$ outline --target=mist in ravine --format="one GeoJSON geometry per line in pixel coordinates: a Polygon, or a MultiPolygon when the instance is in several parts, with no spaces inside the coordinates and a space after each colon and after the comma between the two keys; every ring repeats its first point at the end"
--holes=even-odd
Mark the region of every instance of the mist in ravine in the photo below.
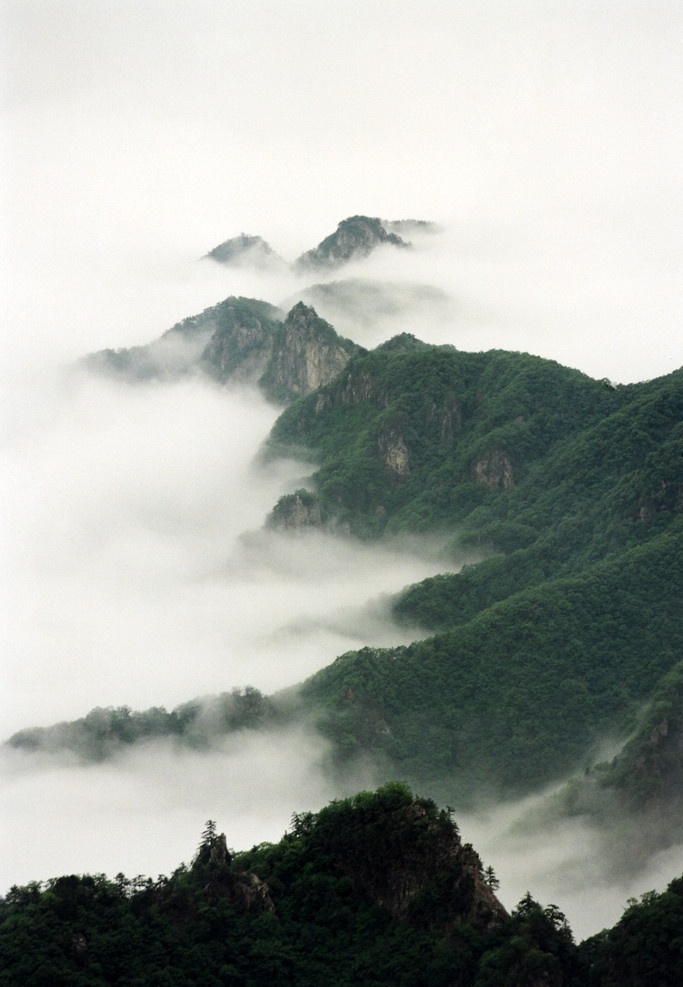
{"type": "MultiPolygon", "coordinates": [[[[21,728],[79,718],[96,706],[171,707],[196,697],[251,684],[267,693],[295,684],[352,648],[398,644],[417,635],[390,623],[388,597],[410,583],[460,563],[442,558],[440,539],[369,547],[318,533],[292,539],[263,528],[279,495],[303,483],[312,466],[292,460],[264,465],[257,454],[279,412],[253,389],[217,386],[199,378],[131,385],[87,374],[76,362],[89,351],[148,343],[175,323],[235,293],[287,307],[302,297],[343,334],[370,348],[400,331],[467,350],[501,348],[532,352],[618,383],[651,378],[680,366],[680,203],[678,187],[681,11],[675,2],[387,3],[174,3],[172,15],[151,0],[133,5],[5,0],[0,5],[5,73],[2,88],[2,326],[0,468],[3,639],[0,739],[21,728]],[[345,217],[355,214],[436,221],[441,231],[413,236],[409,252],[388,249],[325,276],[229,269],[201,258],[221,241],[244,232],[263,236],[288,262],[318,243],[345,217]]],[[[96,766],[2,751],[0,888],[70,872],[167,873],[193,853],[206,819],[214,818],[235,850],[282,835],[294,810],[315,809],[341,793],[320,770],[325,748],[318,737],[295,728],[278,734],[239,734],[204,755],[150,744],[96,766]]],[[[616,920],[627,897],[667,883],[682,866],[675,848],[622,879],[603,864],[603,840],[582,821],[528,834],[528,803],[461,818],[461,830],[499,874],[502,900],[510,907],[526,891],[560,906],[580,936],[616,920]]],[[[376,783],[368,765],[345,791],[376,783]]]]}

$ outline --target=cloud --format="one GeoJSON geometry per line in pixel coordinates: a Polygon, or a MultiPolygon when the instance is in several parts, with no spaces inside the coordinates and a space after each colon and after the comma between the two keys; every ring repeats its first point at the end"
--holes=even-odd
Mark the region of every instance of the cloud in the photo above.
{"type": "MultiPolygon", "coordinates": [[[[0,888],[69,873],[105,873],[111,877],[121,871],[128,876],[168,874],[183,861],[189,863],[197,847],[205,821],[213,818],[233,849],[244,850],[264,840],[277,842],[288,828],[293,811],[317,810],[342,791],[325,779],[320,767],[324,751],[324,742],[299,728],[261,734],[243,732],[230,736],[219,749],[201,753],[172,750],[168,745],[154,744],[122,754],[109,763],[85,767],[64,761],[58,766],[6,750],[0,755],[0,775],[5,798],[1,844],[0,888]]],[[[373,784],[370,774],[348,779],[348,793],[373,784]]]]}
{"type": "Polygon", "coordinates": [[[663,891],[672,878],[683,872],[683,843],[652,853],[645,833],[639,830],[641,823],[615,819],[611,826],[599,827],[586,817],[554,818],[548,812],[553,793],[547,791],[520,801],[491,806],[490,811],[459,815],[457,819],[463,838],[472,842],[486,866],[492,865],[500,882],[499,899],[511,910],[528,890],[542,904],[555,904],[565,913],[577,941],[613,925],[621,916],[628,900],[653,889],[663,891]]]}
{"type": "MultiPolygon", "coordinates": [[[[343,275],[389,286],[423,285],[419,301],[370,325],[354,316],[361,344],[401,331],[462,348],[527,350],[621,382],[656,376],[681,364],[680,337],[680,4],[502,3],[353,4],[175,2],[162,10],[154,0],[134,4],[7,2],[1,5],[4,50],[1,265],[3,332],[0,509],[2,516],[3,736],[23,726],[79,717],[93,705],[171,706],[195,696],[249,683],[268,690],[298,681],[355,644],[390,644],[395,632],[383,617],[381,597],[441,567],[413,546],[376,554],[317,536],[292,542],[256,532],[276,499],[311,468],[295,462],[257,471],[251,461],[278,411],[255,394],[206,386],[197,380],[135,388],[63,371],[87,351],[147,343],[179,320],[236,293],[279,303],[309,287],[304,279],[228,270],[199,260],[212,246],[242,231],[263,236],[286,259],[300,255],[354,213],[435,220],[446,230],[404,252],[381,252],[343,275]]],[[[241,738],[235,747],[201,757],[149,748],[105,767],[44,769],[4,761],[2,786],[9,880],[29,880],[68,870],[165,871],[190,855],[206,818],[214,816],[234,846],[279,836],[291,812],[318,805],[333,793],[317,773],[318,750],[305,735],[288,734],[271,747],[265,738],[241,738]]],[[[572,850],[561,868],[513,835],[501,836],[505,860],[495,853],[500,827],[477,822],[472,838],[509,887],[555,898],[576,894],[576,928],[581,923],[580,891],[563,880],[573,867],[602,900],[621,894],[582,870],[581,839],[594,844],[582,828],[554,834],[572,850]]]]}

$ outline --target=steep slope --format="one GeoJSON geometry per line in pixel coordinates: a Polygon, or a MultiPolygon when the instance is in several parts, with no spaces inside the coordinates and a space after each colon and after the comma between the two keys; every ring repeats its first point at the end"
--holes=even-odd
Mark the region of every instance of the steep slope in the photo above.
{"type": "Polygon", "coordinates": [[[431,791],[452,798],[448,790],[456,790],[460,798],[491,792],[524,793],[549,782],[588,762],[606,736],[627,731],[640,704],[678,660],[683,621],[679,590],[683,582],[683,522],[673,531],[588,568],[579,575],[549,581],[514,594],[455,628],[403,649],[366,649],[344,655],[303,684],[303,701],[308,709],[318,709],[317,725],[332,741],[340,767],[368,755],[385,764],[385,772],[410,779],[417,778],[431,791]]]}
{"type": "Polygon", "coordinates": [[[559,442],[604,417],[616,406],[616,393],[584,375],[536,357],[509,353],[462,353],[450,347],[426,346],[405,335],[353,360],[336,380],[306,400],[295,403],[280,418],[272,431],[272,447],[277,454],[286,454],[287,446],[308,447],[319,466],[314,477],[315,493],[320,497],[323,519],[365,537],[406,530],[454,529],[478,507],[487,504],[501,504],[559,442]]]}
{"type": "Polygon", "coordinates": [[[272,348],[268,362],[259,381],[259,386],[268,396],[284,403],[313,392],[336,378],[353,356],[363,351],[356,344],[337,335],[332,326],[318,316],[314,309],[300,302],[292,308],[283,324],[274,335],[272,348]]]}
{"type": "Polygon", "coordinates": [[[84,987],[137,984],[183,985],[214,984],[314,987],[324,984],[422,987],[603,987],[678,986],[683,928],[683,878],[673,881],[662,895],[652,892],[632,901],[616,926],[576,946],[563,913],[553,904],[543,907],[527,892],[509,916],[492,891],[498,882],[470,844],[463,844],[450,813],[395,782],[377,790],[337,801],[317,812],[294,813],[291,830],[277,844],[263,843],[246,852],[232,853],[213,821],[208,820],[192,863],[157,878],[93,875],[67,875],[11,889],[0,901],[1,983],[40,987],[48,983],[84,987]]]}
{"type": "Polygon", "coordinates": [[[280,310],[265,302],[239,297],[230,297],[217,305],[172,327],[158,340],[144,346],[118,350],[106,350],[90,355],[84,363],[91,370],[121,376],[128,380],[171,379],[192,373],[203,373],[222,383],[233,381],[257,385],[269,399],[283,403],[311,392],[334,378],[354,354],[361,352],[361,348],[338,335],[328,323],[318,317],[314,309],[298,303],[283,320],[280,310]]]}
{"type": "Polygon", "coordinates": [[[235,378],[253,382],[263,371],[272,345],[272,337],[283,316],[281,311],[268,303],[254,299],[231,296],[223,301],[179,322],[150,344],[126,349],[106,349],[90,355],[84,361],[87,368],[133,380],[160,378],[170,379],[202,369],[220,380],[235,378]]]}
{"type": "Polygon", "coordinates": [[[542,909],[529,896],[510,919],[484,878],[482,863],[472,846],[463,844],[450,814],[396,783],[334,803],[319,812],[294,814],[292,830],[277,844],[262,844],[245,853],[231,854],[212,820],[207,823],[193,864],[158,879],[70,875],[12,890],[0,905],[0,943],[5,981],[33,987],[45,983],[101,985],[134,983],[291,985],[422,984],[474,986],[480,971],[496,965],[501,948],[516,936],[515,968],[525,970],[527,985],[566,984],[576,957],[571,935],[559,910],[542,909]],[[528,940],[520,950],[519,939],[525,932],[528,940]]]}
{"type": "MultiPolygon", "coordinates": [[[[385,760],[386,771],[438,787],[444,779],[458,778],[459,791],[492,788],[521,792],[543,784],[591,759],[602,737],[629,734],[636,710],[680,658],[683,527],[683,373],[679,372],[645,384],[615,389],[557,365],[516,353],[463,354],[447,348],[423,347],[402,338],[352,361],[334,383],[285,410],[272,431],[278,453],[290,441],[310,448],[317,465],[307,497],[316,504],[321,522],[369,538],[403,531],[451,531],[456,545],[490,556],[458,573],[434,577],[405,592],[394,607],[398,618],[440,633],[407,649],[360,652],[343,656],[303,686],[304,704],[326,710],[318,725],[334,742],[339,762],[368,755],[385,760]]],[[[664,801],[674,798],[682,760],[675,756],[664,801]]],[[[274,521],[287,514],[287,496],[273,511],[274,521]]]]}
{"type": "MultiPolygon", "coordinates": [[[[431,347],[404,333],[368,354],[345,346],[315,312],[300,303],[273,331],[262,386],[284,401],[322,380],[316,354],[326,355],[331,381],[290,404],[271,432],[270,455],[308,448],[315,465],[310,488],[284,497],[273,511],[272,523],[284,528],[324,525],[366,538],[429,530],[450,539],[457,552],[479,553],[480,562],[411,587],[395,603],[396,618],[438,633],[407,648],[346,654],[303,685],[299,705],[273,697],[242,723],[254,727],[294,716],[312,721],[332,742],[335,771],[369,755],[387,776],[404,776],[446,798],[455,777],[461,798],[492,788],[518,792],[530,790],[593,760],[599,741],[608,734],[629,738],[637,711],[680,660],[683,497],[683,373],[617,389],[546,360],[516,353],[461,353],[450,347],[431,347]]],[[[22,731],[10,742],[28,749],[65,746],[91,758],[148,735],[171,736],[183,743],[212,743],[211,736],[197,735],[192,704],[174,711],[109,711],[46,731],[22,731]]],[[[662,801],[674,798],[680,767],[674,744],[672,768],[664,773],[662,801]]],[[[214,716],[217,734],[234,729],[231,711],[214,716]]],[[[231,327],[226,336],[226,353],[235,340],[231,327]]]]}

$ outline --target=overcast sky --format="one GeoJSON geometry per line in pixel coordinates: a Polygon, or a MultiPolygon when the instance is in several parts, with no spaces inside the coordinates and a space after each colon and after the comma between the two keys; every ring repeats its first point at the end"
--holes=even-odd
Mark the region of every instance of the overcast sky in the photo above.
{"type": "MultiPolygon", "coordinates": [[[[220,391],[192,382],[140,390],[63,374],[60,369],[90,349],[147,342],[184,317],[237,292],[279,303],[304,287],[298,279],[234,273],[197,259],[218,243],[243,231],[264,236],[288,260],[317,243],[350,214],[432,219],[445,229],[409,253],[386,253],[349,273],[440,288],[449,305],[424,305],[355,337],[367,346],[400,329],[471,350],[499,347],[530,351],[620,383],[648,379],[683,364],[681,341],[681,106],[683,9],[677,0],[458,2],[151,0],[1,0],[2,105],[0,151],[2,332],[0,437],[3,660],[0,733],[82,715],[94,705],[173,705],[201,693],[251,683],[268,690],[295,682],[351,647],[396,642],[381,597],[440,568],[424,546],[373,554],[314,539],[291,548],[256,533],[277,496],[302,476],[299,463],[255,474],[252,461],[277,412],[254,394],[220,391]]],[[[279,758],[258,742],[209,760],[139,757],[84,776],[72,765],[26,773],[14,762],[2,765],[7,870],[0,885],[78,869],[168,870],[189,854],[206,818],[217,818],[232,845],[281,835],[292,811],[317,806],[333,794],[314,771],[320,751],[310,739],[290,734],[278,743],[279,758]],[[255,775],[268,787],[254,795],[255,775]]]]}
{"type": "Polygon", "coordinates": [[[450,253],[437,276],[478,315],[479,331],[460,341],[474,349],[496,344],[542,352],[592,373],[623,381],[654,376],[680,366],[681,116],[683,12],[677,0],[449,0],[444,2],[277,0],[137,0],[106,5],[95,0],[3,0],[3,242],[11,329],[67,351],[146,338],[194,308],[216,301],[217,284],[198,285],[186,265],[215,244],[241,231],[262,235],[288,257],[319,242],[344,217],[355,213],[428,218],[448,224],[450,253]]]}

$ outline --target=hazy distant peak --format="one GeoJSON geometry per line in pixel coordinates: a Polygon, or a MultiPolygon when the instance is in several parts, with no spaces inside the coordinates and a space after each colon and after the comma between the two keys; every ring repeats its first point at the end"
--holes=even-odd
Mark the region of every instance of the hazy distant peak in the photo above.
{"type": "Polygon", "coordinates": [[[384,219],[381,221],[384,228],[387,232],[402,235],[437,234],[443,232],[443,227],[432,221],[423,220],[411,218],[391,221],[384,219]]]}
{"type": "Polygon", "coordinates": [[[271,269],[285,267],[286,263],[262,237],[243,233],[238,236],[228,239],[212,249],[205,257],[227,266],[248,266],[271,269]]]}
{"type": "Polygon", "coordinates": [[[376,351],[391,351],[414,352],[420,350],[426,350],[430,348],[430,344],[424,342],[410,333],[404,332],[394,336],[376,347],[376,351]]]}
{"type": "Polygon", "coordinates": [[[296,266],[304,269],[308,268],[333,267],[339,266],[351,260],[366,257],[379,245],[388,243],[398,247],[406,247],[411,246],[394,232],[388,232],[379,218],[357,215],[343,220],[338,225],[337,229],[314,248],[301,255],[296,262],[296,266]]]}

